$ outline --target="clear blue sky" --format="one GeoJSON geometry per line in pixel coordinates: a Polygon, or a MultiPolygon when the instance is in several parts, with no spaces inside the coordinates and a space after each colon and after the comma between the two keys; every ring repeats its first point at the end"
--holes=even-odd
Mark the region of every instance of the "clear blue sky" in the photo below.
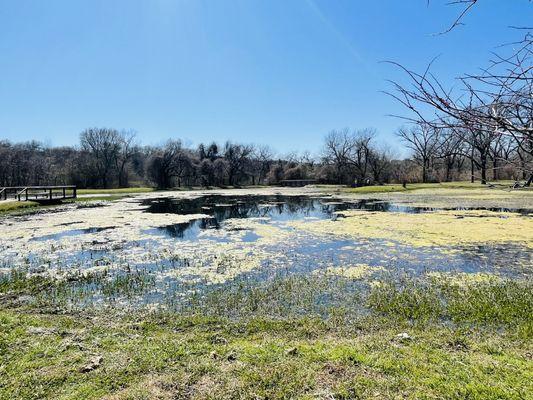
{"type": "Polygon", "coordinates": [[[483,0],[463,21],[467,24],[445,35],[432,36],[452,23],[460,8],[445,6],[446,0],[432,0],[428,8],[425,0],[23,0],[0,0],[0,138],[15,141],[35,139],[54,145],[77,144],[79,132],[87,127],[101,126],[136,130],[143,144],[158,144],[171,137],[184,139],[193,144],[208,140],[270,143],[277,151],[304,150],[318,151],[325,133],[334,128],[351,127],[375,127],[383,139],[397,143],[392,133],[402,122],[386,115],[403,112],[400,106],[379,91],[388,88],[385,79],[399,77],[395,68],[378,62],[391,59],[416,69],[423,69],[432,58],[441,54],[434,71],[447,80],[463,72],[472,72],[483,65],[497,45],[518,38],[517,32],[509,29],[507,25],[531,25],[533,6],[526,0],[483,0]]]}

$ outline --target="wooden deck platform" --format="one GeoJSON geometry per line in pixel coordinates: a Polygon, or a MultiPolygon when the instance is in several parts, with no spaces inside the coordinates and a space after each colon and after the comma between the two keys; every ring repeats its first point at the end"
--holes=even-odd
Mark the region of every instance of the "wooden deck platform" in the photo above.
{"type": "Polygon", "coordinates": [[[42,202],[62,200],[69,199],[73,199],[77,197],[77,190],[76,186],[63,185],[63,186],[25,186],[17,187],[0,187],[0,200],[7,200],[9,199],[21,201],[35,201],[42,202]]]}

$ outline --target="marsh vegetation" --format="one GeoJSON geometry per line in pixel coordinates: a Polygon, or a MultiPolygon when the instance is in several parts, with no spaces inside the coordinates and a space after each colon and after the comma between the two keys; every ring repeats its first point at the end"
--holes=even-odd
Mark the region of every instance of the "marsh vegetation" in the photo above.
{"type": "Polygon", "coordinates": [[[0,291],[1,301],[2,395],[23,398],[270,398],[320,398],[395,397],[399,391],[406,397],[526,398],[531,389],[533,319],[532,254],[533,238],[532,191],[509,192],[498,189],[423,185],[415,189],[368,193],[332,187],[296,189],[273,188],[211,191],[143,193],[48,208],[21,214],[5,214],[0,223],[7,234],[0,239],[0,291]]]}

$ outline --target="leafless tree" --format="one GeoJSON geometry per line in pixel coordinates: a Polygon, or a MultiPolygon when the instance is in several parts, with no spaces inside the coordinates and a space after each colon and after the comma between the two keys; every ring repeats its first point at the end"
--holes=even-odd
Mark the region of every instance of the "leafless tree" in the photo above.
{"type": "Polygon", "coordinates": [[[414,125],[409,128],[401,128],[397,131],[397,135],[403,140],[407,147],[413,151],[414,155],[413,159],[422,167],[422,182],[424,183],[428,182],[428,174],[434,160],[437,157],[440,150],[441,142],[440,137],[442,134],[442,130],[425,123],[414,125]]]}
{"type": "Polygon", "coordinates": [[[353,135],[348,128],[339,131],[333,130],[325,137],[323,161],[331,163],[335,166],[337,178],[337,183],[343,183],[349,164],[350,156],[353,151],[354,143],[353,135]]]}
{"type": "Polygon", "coordinates": [[[83,150],[91,154],[98,177],[101,181],[103,188],[108,188],[110,181],[112,172],[116,165],[116,161],[121,145],[121,137],[119,132],[115,129],[101,128],[90,128],[80,133],[80,142],[83,150]]]}
{"type": "MultiPolygon", "coordinates": [[[[431,64],[422,74],[408,69],[398,63],[392,62],[406,73],[411,85],[403,85],[396,82],[391,82],[395,91],[387,93],[404,105],[412,114],[403,118],[413,122],[426,124],[435,128],[449,128],[461,133],[470,132],[464,138],[470,138],[474,151],[481,151],[479,163],[483,171],[484,148],[488,145],[486,139],[501,136],[511,136],[522,153],[533,155],[533,69],[532,65],[533,53],[533,36],[528,32],[522,40],[514,44],[512,54],[507,57],[495,54],[488,67],[476,75],[467,75],[457,78],[462,87],[459,95],[456,91],[446,89],[430,71],[431,64]],[[429,114],[424,112],[428,107],[434,111],[429,114]]],[[[529,185],[533,179],[533,171],[528,171],[529,177],[527,184],[529,185]]],[[[486,182],[486,177],[482,177],[482,182],[486,182]]]]}
{"type": "Polygon", "coordinates": [[[164,147],[155,151],[151,156],[148,166],[148,173],[151,179],[156,183],[159,188],[168,188],[173,186],[174,180],[177,180],[177,185],[181,186],[183,182],[191,173],[193,166],[190,154],[182,145],[181,141],[177,140],[169,140],[164,147]]]}
{"type": "Polygon", "coordinates": [[[371,148],[368,157],[368,162],[374,181],[380,184],[390,180],[391,160],[392,158],[390,149],[385,147],[380,148],[371,148]]]}
{"type": "Polygon", "coordinates": [[[253,146],[248,145],[235,144],[227,141],[224,146],[224,157],[227,164],[227,173],[229,181],[229,185],[239,184],[244,177],[246,177],[246,166],[253,151],[253,146]]]}
{"type": "Polygon", "coordinates": [[[371,183],[373,181],[381,181],[383,177],[383,172],[382,167],[386,166],[386,154],[377,149],[374,144],[376,133],[374,129],[368,128],[350,132],[347,128],[339,131],[333,130],[325,138],[323,154],[323,162],[333,165],[336,171],[337,183],[350,183],[356,185],[363,185],[371,183]]]}
{"type": "Polygon", "coordinates": [[[118,183],[119,187],[126,187],[129,185],[128,178],[128,165],[132,159],[135,153],[138,151],[136,142],[135,141],[136,137],[136,133],[133,131],[120,131],[119,134],[119,148],[116,155],[115,161],[118,178],[118,183]]]}
{"type": "Polygon", "coordinates": [[[368,128],[355,132],[354,137],[355,141],[352,154],[350,160],[351,165],[354,167],[356,174],[356,180],[359,185],[365,184],[368,179],[368,173],[370,165],[370,156],[373,150],[372,146],[376,133],[374,129],[368,128]]]}
{"type": "Polygon", "coordinates": [[[258,183],[261,184],[265,181],[267,175],[273,162],[274,156],[274,152],[269,146],[265,145],[260,145],[255,148],[254,154],[254,158],[257,159],[259,172],[258,183]]]}
{"type": "Polygon", "coordinates": [[[222,158],[217,158],[213,163],[214,175],[215,181],[217,185],[222,186],[224,185],[227,175],[228,168],[228,164],[226,160],[222,158]]]}
{"type": "Polygon", "coordinates": [[[455,165],[459,171],[460,169],[466,153],[464,140],[458,135],[450,129],[445,129],[439,136],[438,154],[436,156],[441,162],[444,168],[444,176],[443,174],[444,181],[448,182],[452,180],[452,174],[455,165]]]}

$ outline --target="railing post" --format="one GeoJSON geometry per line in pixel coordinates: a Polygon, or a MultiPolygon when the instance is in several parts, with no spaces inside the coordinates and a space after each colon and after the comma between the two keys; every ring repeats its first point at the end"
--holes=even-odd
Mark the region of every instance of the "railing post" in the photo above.
{"type": "Polygon", "coordinates": [[[73,197],[76,198],[77,196],[77,187],[74,187],[73,192],[73,197]]]}
{"type": "Polygon", "coordinates": [[[62,189],[63,197],[64,200],[66,196],[66,189],[64,186],[62,189]]]}

